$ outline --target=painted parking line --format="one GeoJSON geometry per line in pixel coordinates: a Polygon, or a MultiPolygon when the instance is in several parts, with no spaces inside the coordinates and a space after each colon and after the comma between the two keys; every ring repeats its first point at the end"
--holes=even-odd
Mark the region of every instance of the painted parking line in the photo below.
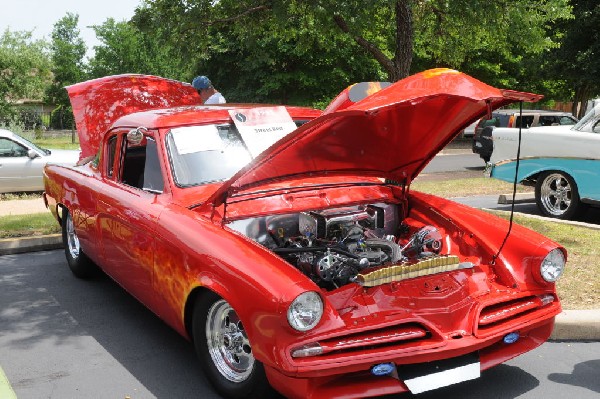
{"type": "Polygon", "coordinates": [[[8,380],[4,372],[0,366],[0,398],[5,399],[18,399],[8,380]]]}

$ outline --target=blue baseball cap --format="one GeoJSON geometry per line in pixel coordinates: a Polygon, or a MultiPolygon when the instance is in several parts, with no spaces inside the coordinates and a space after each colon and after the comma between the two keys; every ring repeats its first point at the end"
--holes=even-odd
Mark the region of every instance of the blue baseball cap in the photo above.
{"type": "Polygon", "coordinates": [[[205,76],[198,76],[193,79],[192,84],[192,85],[196,90],[200,90],[210,88],[212,85],[210,80],[205,76]]]}

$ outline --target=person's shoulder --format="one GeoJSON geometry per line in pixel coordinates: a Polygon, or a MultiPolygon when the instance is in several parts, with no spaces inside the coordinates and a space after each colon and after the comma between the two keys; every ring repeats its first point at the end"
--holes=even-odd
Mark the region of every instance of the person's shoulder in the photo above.
{"type": "Polygon", "coordinates": [[[218,92],[214,94],[213,95],[215,103],[222,104],[222,103],[226,103],[226,100],[223,95],[219,92],[218,92]]]}

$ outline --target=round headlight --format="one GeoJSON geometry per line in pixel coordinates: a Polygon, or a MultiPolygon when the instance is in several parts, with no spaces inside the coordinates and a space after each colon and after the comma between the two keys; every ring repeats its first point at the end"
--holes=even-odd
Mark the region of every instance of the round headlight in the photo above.
{"type": "Polygon", "coordinates": [[[542,262],[540,268],[540,272],[543,279],[548,282],[555,282],[562,274],[564,270],[565,264],[565,258],[563,252],[558,248],[549,252],[542,262]]]}
{"type": "Polygon", "coordinates": [[[320,296],[315,292],[309,291],[301,294],[293,300],[287,312],[287,318],[290,326],[299,331],[307,331],[315,327],[322,317],[323,311],[323,303],[320,296]]]}

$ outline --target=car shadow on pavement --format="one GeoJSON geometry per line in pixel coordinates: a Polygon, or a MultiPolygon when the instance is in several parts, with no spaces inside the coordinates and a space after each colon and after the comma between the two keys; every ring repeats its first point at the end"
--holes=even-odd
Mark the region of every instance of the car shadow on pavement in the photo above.
{"type": "Polygon", "coordinates": [[[551,381],[562,384],[567,384],[573,386],[577,386],[586,388],[594,392],[600,393],[600,379],[598,378],[600,375],[600,360],[589,360],[591,361],[582,362],[575,365],[572,374],[558,373],[549,374],[548,379],[551,381]]]}
{"type": "MultiPolygon", "coordinates": [[[[10,350],[24,351],[35,348],[42,343],[51,342],[56,351],[73,350],[69,343],[83,337],[91,337],[153,395],[157,398],[183,398],[200,397],[209,399],[220,398],[211,388],[202,371],[193,349],[193,345],[174,331],[106,275],[100,274],[89,281],[74,278],[69,270],[62,250],[4,256],[0,276],[0,330],[0,345],[10,350]],[[24,256],[28,256],[28,264],[23,265],[24,256]]],[[[33,383],[28,379],[10,382],[16,390],[31,388],[24,385],[33,383]]],[[[113,381],[98,381],[98,386],[110,385],[113,381]]],[[[72,356],[80,356],[76,349],[72,356]]],[[[7,360],[3,360],[4,367],[7,360]]]]}

